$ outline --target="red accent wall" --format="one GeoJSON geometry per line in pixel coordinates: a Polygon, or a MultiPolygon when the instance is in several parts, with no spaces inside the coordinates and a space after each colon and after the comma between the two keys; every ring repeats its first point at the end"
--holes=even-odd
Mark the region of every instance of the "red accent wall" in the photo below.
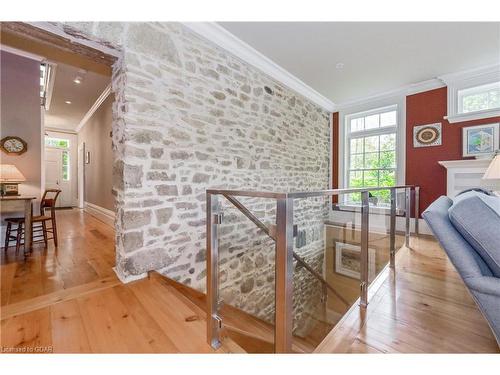
{"type": "Polygon", "coordinates": [[[457,160],[462,159],[462,127],[483,124],[500,121],[500,117],[450,124],[442,118],[447,115],[447,87],[437,89],[412,95],[406,97],[406,184],[420,185],[420,214],[437,198],[446,194],[446,169],[439,165],[437,161],[446,160],[457,160]],[[442,122],[442,146],[413,148],[413,126],[421,125],[442,122]]]}

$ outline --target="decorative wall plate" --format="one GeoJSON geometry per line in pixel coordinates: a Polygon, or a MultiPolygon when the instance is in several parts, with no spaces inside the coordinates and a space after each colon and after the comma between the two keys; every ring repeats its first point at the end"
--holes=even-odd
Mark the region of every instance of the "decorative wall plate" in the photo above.
{"type": "Polygon", "coordinates": [[[442,144],[442,140],[441,123],[436,123],[430,124],[416,126],[413,128],[414,142],[414,148],[423,147],[438,146],[442,144]]]}
{"type": "Polygon", "coordinates": [[[7,136],[0,140],[0,148],[6,153],[10,155],[20,155],[27,151],[27,143],[22,139],[18,137],[14,136],[7,136]]]}

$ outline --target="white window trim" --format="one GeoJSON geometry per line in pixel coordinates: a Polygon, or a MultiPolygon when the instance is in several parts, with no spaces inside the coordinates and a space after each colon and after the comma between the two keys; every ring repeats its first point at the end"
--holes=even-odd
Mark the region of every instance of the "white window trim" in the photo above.
{"type": "Polygon", "coordinates": [[[488,67],[450,74],[439,77],[447,84],[447,116],[443,117],[451,123],[483,119],[500,116],[500,108],[491,109],[464,113],[459,113],[458,91],[484,85],[500,81],[500,65],[487,66],[488,67]]]}
{"type": "MultiPolygon", "coordinates": [[[[339,156],[338,160],[339,180],[339,188],[346,188],[347,181],[346,170],[346,151],[347,133],[346,128],[347,124],[346,119],[356,114],[366,113],[388,107],[396,105],[397,109],[396,148],[396,185],[405,185],[406,147],[406,94],[399,94],[399,95],[363,102],[358,104],[343,108],[339,110],[339,156]]],[[[339,203],[343,206],[348,206],[342,204],[344,196],[340,196],[339,203]]],[[[386,208],[379,208],[383,210],[386,208]]]]}

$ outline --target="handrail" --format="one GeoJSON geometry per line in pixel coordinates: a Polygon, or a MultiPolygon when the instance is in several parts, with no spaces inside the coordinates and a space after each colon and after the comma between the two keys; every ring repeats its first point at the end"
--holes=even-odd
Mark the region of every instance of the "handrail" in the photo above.
{"type": "MultiPolygon", "coordinates": [[[[254,215],[242,204],[237,199],[230,196],[231,195],[221,194],[231,203],[258,227],[262,230],[271,238],[276,242],[276,237],[270,230],[268,226],[261,221],[254,215]]],[[[293,256],[296,260],[328,289],[341,301],[347,306],[349,306],[349,304],[328,282],[318,273],[310,266],[306,262],[303,258],[298,255],[294,250],[293,252],[293,256]]]]}
{"type": "Polygon", "coordinates": [[[205,192],[207,201],[206,207],[207,277],[207,340],[213,348],[217,348],[221,345],[220,336],[222,321],[218,313],[219,304],[218,265],[219,254],[218,247],[218,227],[222,222],[222,212],[219,203],[219,196],[223,196],[275,241],[275,352],[291,352],[293,321],[293,259],[300,263],[328,288],[338,295],[319,274],[294,252],[293,243],[296,231],[294,223],[294,199],[314,197],[324,197],[342,194],[361,193],[361,203],[360,207],[361,221],[360,260],[360,308],[366,309],[368,305],[369,265],[369,215],[370,211],[369,192],[373,191],[390,190],[390,267],[395,268],[396,200],[396,189],[405,189],[405,246],[410,247],[410,231],[412,190],[414,190],[415,232],[418,236],[419,202],[419,186],[408,185],[366,188],[338,189],[304,192],[273,192],[209,189],[205,192]],[[237,200],[236,196],[276,199],[276,225],[266,225],[237,200]]]}
{"type": "Polygon", "coordinates": [[[395,189],[412,188],[416,187],[413,185],[398,185],[394,186],[381,187],[336,189],[330,189],[306,192],[282,192],[260,191],[233,190],[219,189],[207,189],[206,194],[218,194],[226,196],[240,196],[264,198],[283,199],[292,199],[313,197],[357,193],[361,193],[367,191],[377,191],[395,189]]]}

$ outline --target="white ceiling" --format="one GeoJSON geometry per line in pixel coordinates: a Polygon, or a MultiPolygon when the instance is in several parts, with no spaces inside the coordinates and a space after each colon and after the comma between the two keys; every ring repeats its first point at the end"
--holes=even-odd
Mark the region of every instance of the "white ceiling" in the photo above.
{"type": "Polygon", "coordinates": [[[444,74],[500,63],[500,23],[442,22],[435,23],[413,22],[402,23],[372,22],[355,23],[351,22],[220,22],[219,25],[263,54],[333,102],[339,104],[399,88],[403,86],[431,79],[444,74]],[[344,64],[342,69],[335,68],[338,63],[344,64]]]}
{"type": "Polygon", "coordinates": [[[45,111],[45,126],[51,128],[56,128],[66,130],[75,130],[77,126],[110,82],[109,77],[91,72],[82,73],[79,68],[61,63],[57,63],[54,86],[49,111],[45,111]],[[72,82],[78,74],[83,77],[83,81],[79,84],[72,82]],[[71,104],[66,104],[65,101],[71,101],[71,104]]]}

